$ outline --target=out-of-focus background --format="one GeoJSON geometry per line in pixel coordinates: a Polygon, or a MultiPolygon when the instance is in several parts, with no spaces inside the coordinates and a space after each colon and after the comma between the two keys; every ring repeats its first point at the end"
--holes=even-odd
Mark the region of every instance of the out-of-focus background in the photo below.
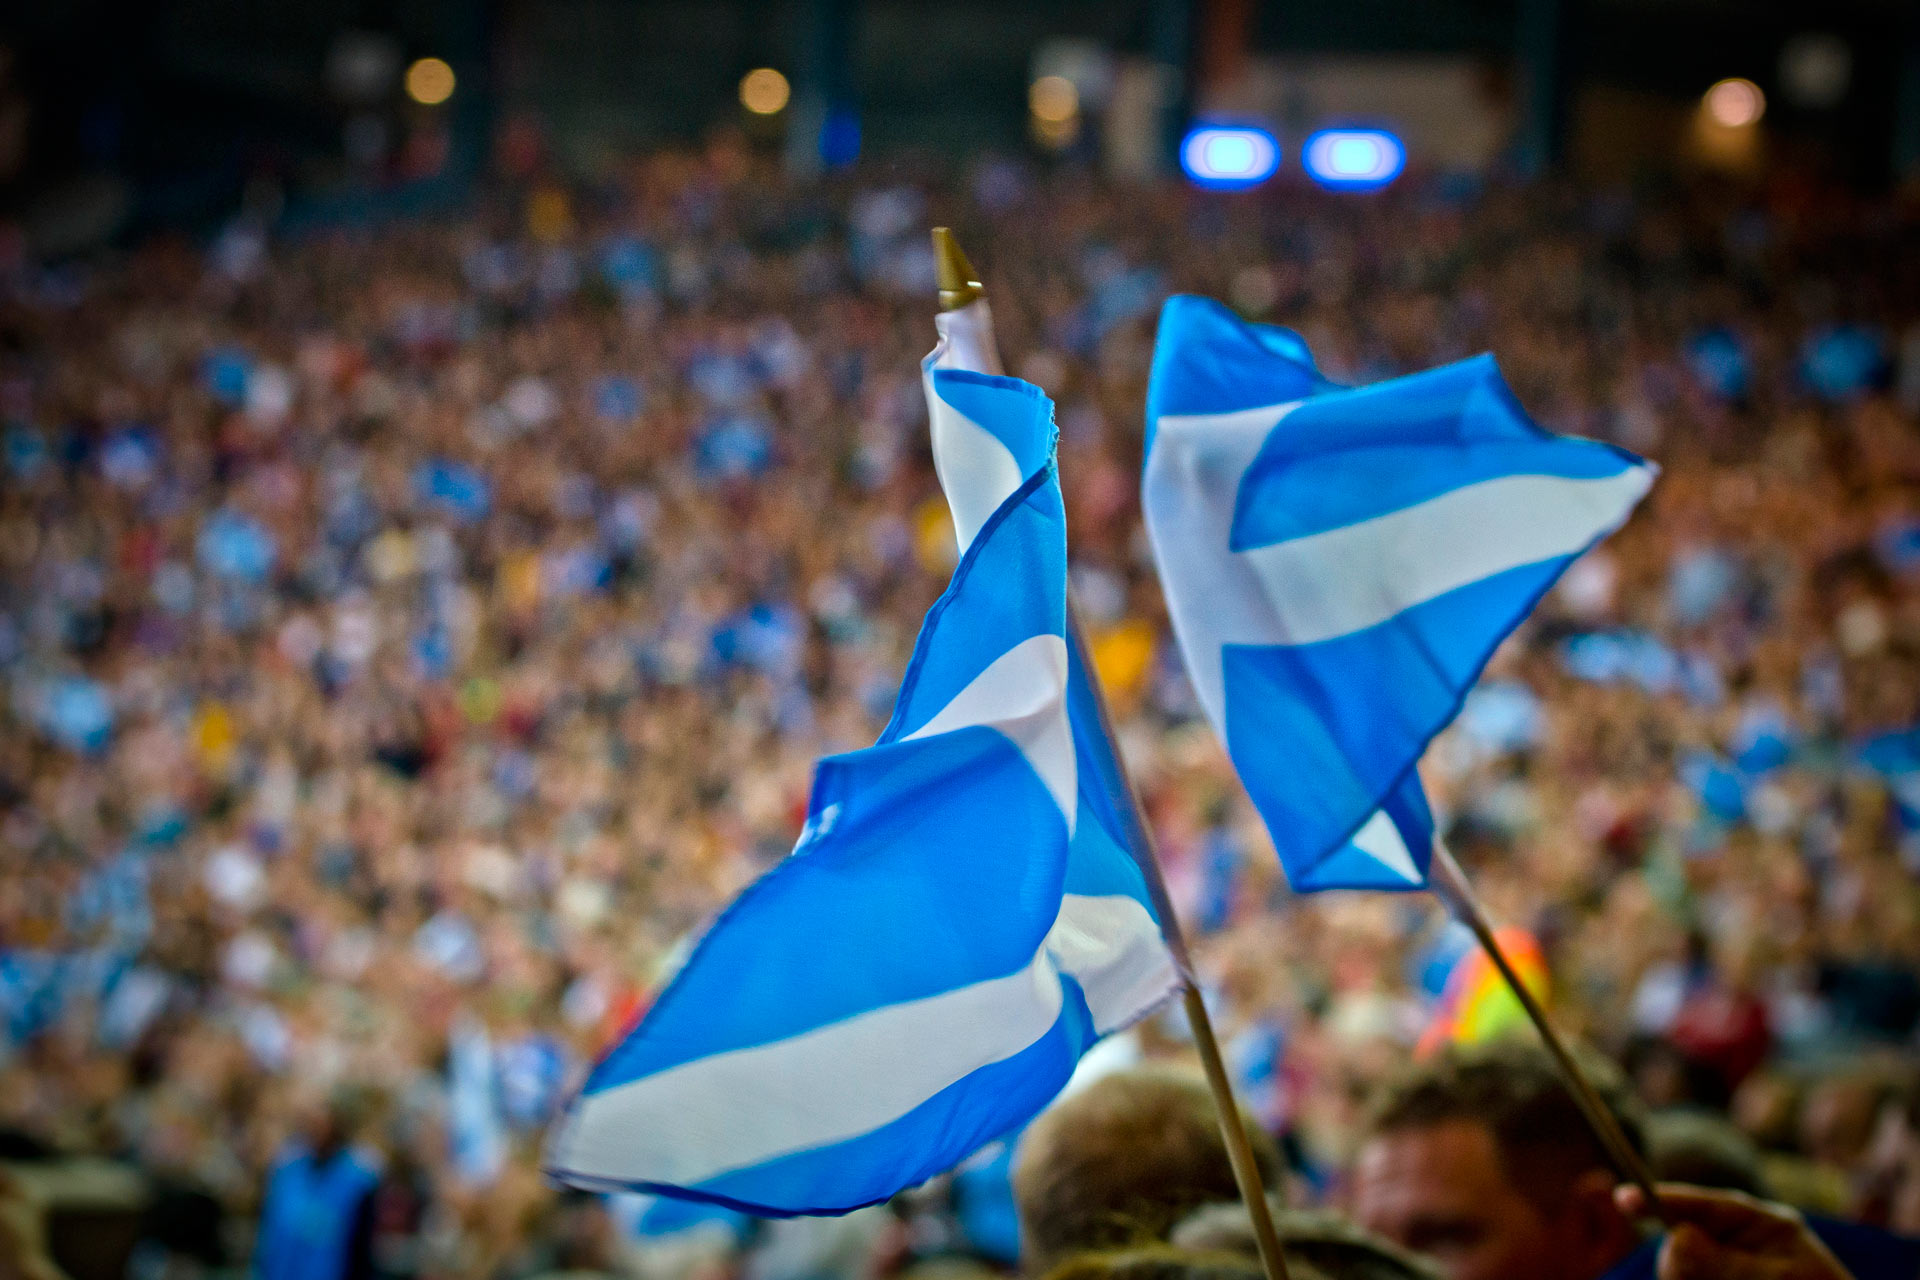
{"type": "Polygon", "coordinates": [[[478,181],[548,174],[608,182],[648,150],[728,142],[795,177],[916,161],[947,177],[982,152],[1125,183],[1167,173],[1181,135],[1198,119],[1265,124],[1284,145],[1283,179],[1299,179],[1304,139],[1329,125],[1382,125],[1397,133],[1416,172],[1483,178],[1559,171],[1595,185],[1710,171],[1752,180],[1783,172],[1879,192],[1920,164],[1913,13],[1902,0],[1742,3],[1723,0],[1372,0],[1330,6],[1290,0],[979,0],[934,5],[912,0],[319,0],[264,6],[234,0],[76,1],[8,15],[0,80],[0,170],[5,212],[34,254],[72,252],[162,229],[217,227],[241,209],[276,225],[303,226],[460,207],[478,181]],[[1713,99],[1702,95],[1727,79],[1747,82],[1713,99]]]}
{"type": "MultiPolygon", "coordinates": [[[[269,1171],[295,1136],[359,1143],[375,1176],[369,1257],[381,1276],[845,1277],[1014,1262],[1002,1148],[902,1202],[831,1222],[760,1223],[633,1198],[560,1195],[537,1175],[540,1134],[588,1063],[640,1011],[686,935],[793,845],[814,759],[873,740],[954,551],[928,452],[917,360],[933,342],[930,224],[951,223],[986,276],[1009,366],[1056,398],[1076,589],[1246,1096],[1288,1152],[1296,1197],[1339,1204],[1363,1097],[1390,1065],[1512,1023],[1427,897],[1294,896],[1180,671],[1137,517],[1142,398],[1159,300],[1189,290],[1302,331],[1333,378],[1362,383],[1489,349],[1541,423],[1643,451],[1666,473],[1630,527],[1579,564],[1504,652],[1424,766],[1452,839],[1569,1027],[1622,1063],[1682,1159],[1705,1152],[1800,1206],[1920,1232],[1920,14],[1900,0],[1487,0],[743,1],[69,1],[0,14],[0,1188],[51,1205],[52,1254],[74,1277],[242,1275],[269,1171]]],[[[1168,1018],[1104,1050],[1117,1058],[1178,1054],[1183,1030],[1168,1018]]]]}

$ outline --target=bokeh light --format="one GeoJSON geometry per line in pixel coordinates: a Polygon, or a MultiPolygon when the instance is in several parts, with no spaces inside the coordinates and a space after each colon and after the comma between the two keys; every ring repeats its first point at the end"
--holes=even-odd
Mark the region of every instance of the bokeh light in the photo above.
{"type": "Polygon", "coordinates": [[[1778,65],[1781,87],[1796,106],[1824,110],[1836,106],[1845,98],[1851,83],[1854,60],[1852,48],[1844,39],[1830,33],[1812,32],[1795,36],[1782,47],[1778,65]]]}
{"type": "Polygon", "coordinates": [[[784,109],[790,100],[790,85],[786,76],[776,69],[764,67],[749,71],[739,83],[739,100],[746,110],[757,115],[773,115],[784,109]]]}
{"type": "Polygon", "coordinates": [[[1405,147],[1393,134],[1380,130],[1324,130],[1309,137],[1303,154],[1304,164],[1311,177],[1323,186],[1342,189],[1373,189],[1387,185],[1403,170],[1405,162],[1405,147]]]}
{"type": "Polygon", "coordinates": [[[1047,75],[1036,79],[1029,88],[1029,109],[1036,120],[1045,124],[1058,125],[1073,119],[1079,113],[1079,93],[1073,82],[1062,75],[1047,75]]]}
{"type": "Polygon", "coordinates": [[[1273,136],[1263,129],[1250,126],[1205,126],[1189,131],[1182,143],[1180,154],[1182,169],[1199,186],[1222,190],[1243,189],[1257,185],[1271,177],[1279,166],[1279,147],[1273,136]]]}
{"type": "Polygon", "coordinates": [[[413,62],[405,74],[405,90],[412,100],[423,105],[432,106],[446,102],[453,94],[456,84],[455,74],[447,62],[437,57],[424,57],[413,62]]]}
{"type": "Polygon", "coordinates": [[[1765,112],[1765,98],[1758,86],[1745,78],[1728,78],[1715,83],[1704,95],[1703,106],[1708,116],[1717,124],[1730,128],[1743,128],[1756,124],[1765,112]]]}

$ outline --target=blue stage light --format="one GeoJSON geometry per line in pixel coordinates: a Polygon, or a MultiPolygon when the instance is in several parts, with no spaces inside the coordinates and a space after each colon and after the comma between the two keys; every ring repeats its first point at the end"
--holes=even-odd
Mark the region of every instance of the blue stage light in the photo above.
{"type": "Polygon", "coordinates": [[[1309,138],[1303,153],[1305,167],[1312,178],[1322,186],[1335,189],[1362,190],[1383,187],[1399,175],[1405,164],[1405,147],[1393,134],[1379,130],[1342,130],[1322,130],[1309,138]]]}
{"type": "Polygon", "coordinates": [[[1273,136],[1265,130],[1251,126],[1202,126],[1191,129],[1182,141],[1180,156],[1183,171],[1196,184],[1210,189],[1231,190],[1250,188],[1270,179],[1279,166],[1279,147],[1273,136]]]}

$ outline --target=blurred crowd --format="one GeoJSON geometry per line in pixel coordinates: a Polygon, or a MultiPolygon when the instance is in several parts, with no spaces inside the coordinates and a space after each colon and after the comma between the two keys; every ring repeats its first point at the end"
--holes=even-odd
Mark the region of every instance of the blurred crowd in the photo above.
{"type": "MultiPolygon", "coordinates": [[[[919,621],[953,566],[953,539],[930,463],[918,362],[934,340],[930,223],[951,223],[985,274],[1009,368],[1055,398],[1076,591],[1247,1101],[1283,1156],[1293,1201],[1344,1204],[1370,1090],[1409,1056],[1499,1035],[1514,1018],[1427,895],[1294,897],[1181,673],[1138,519],[1137,478],[1154,315],[1169,292],[1202,292],[1303,333],[1330,377],[1365,383],[1491,349],[1539,422],[1646,453],[1664,474],[1632,524],[1577,565],[1511,643],[1422,766],[1452,842],[1565,1027],[1617,1059],[1682,1155],[1733,1151],[1763,1172],[1759,1189],[1807,1208],[1920,1233],[1920,205],[1791,182],[1595,190],[1420,176],[1364,197],[1282,184],[1245,196],[1127,187],[991,158],[943,179],[877,166],[798,185],[725,138],[698,152],[649,155],[593,182],[500,186],[459,216],[289,235],[244,216],[205,244],[163,238],[92,262],[7,265],[0,298],[0,1160],[99,1155],[135,1164],[174,1206],[130,1246],[142,1277],[243,1270],[269,1170],[302,1137],[366,1151],[377,1274],[514,1278],[560,1270],[781,1280],[883,1273],[948,1255],[1012,1264],[1004,1150],[878,1216],[807,1225],[715,1221],[630,1197],[562,1197],[537,1172],[541,1133],[595,1054],[638,1015],[687,934],[793,846],[815,758],[870,743],[884,723],[919,621]]],[[[1181,1054],[1184,1031],[1173,1014],[1100,1051],[1116,1062],[1181,1054]]]]}

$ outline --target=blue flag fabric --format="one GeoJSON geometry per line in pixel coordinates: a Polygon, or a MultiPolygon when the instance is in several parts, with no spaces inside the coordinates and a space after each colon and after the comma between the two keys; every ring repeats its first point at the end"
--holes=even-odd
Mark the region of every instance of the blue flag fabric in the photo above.
{"type": "Polygon", "coordinates": [[[798,848],[722,913],[637,1027],[598,1064],[549,1145],[548,1169],[565,1182],[596,1189],[626,1188],[707,1201],[769,1216],[844,1212],[890,1198],[1025,1123],[1062,1088],[1079,1057],[1097,1038],[1149,1012],[1174,986],[1157,923],[1142,890],[1071,873],[1069,851],[1079,825],[1078,759],[1068,717],[1064,514],[1053,464],[1051,403],[1024,382],[942,371],[931,380],[1006,443],[1026,474],[980,527],[920,633],[891,721],[874,747],[822,760],[798,848]]]}
{"type": "Polygon", "coordinates": [[[1198,696],[1261,814],[1295,890],[1424,888],[1433,822],[1414,767],[1427,744],[1454,716],[1494,650],[1574,559],[1624,521],[1657,474],[1653,465],[1609,445],[1549,435],[1528,419],[1487,355],[1361,388],[1341,389],[1320,376],[1302,339],[1287,330],[1245,323],[1210,299],[1176,295],[1163,309],[1148,394],[1143,508],[1176,634],[1198,696]]]}
{"type": "MultiPolygon", "coordinates": [[[[959,551],[966,553],[984,521],[1049,454],[1051,436],[1044,442],[1006,416],[990,412],[993,399],[1010,380],[998,376],[1000,364],[988,300],[983,298],[935,317],[940,340],[922,364],[933,458],[951,510],[959,551]]],[[[1067,874],[1069,892],[1093,896],[1120,894],[1152,907],[1145,875],[1144,833],[1136,831],[1118,751],[1102,728],[1095,687],[1080,648],[1069,636],[1067,711],[1075,749],[1077,795],[1067,874]]],[[[1128,960],[1144,975],[1143,988],[1160,981],[1162,994],[1171,994],[1177,976],[1172,958],[1157,936],[1150,945],[1142,942],[1128,960]]],[[[1042,393],[1027,384],[1013,382],[1035,397],[1042,393]]]]}

